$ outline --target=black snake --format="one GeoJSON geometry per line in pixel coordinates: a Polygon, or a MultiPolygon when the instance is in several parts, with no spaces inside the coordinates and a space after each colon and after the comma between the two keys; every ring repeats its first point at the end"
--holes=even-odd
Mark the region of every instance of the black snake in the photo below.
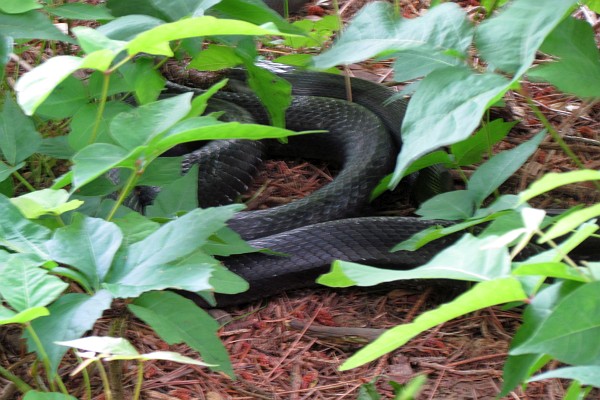
{"type": "MultiPolygon", "coordinates": [[[[274,141],[247,141],[233,140],[214,142],[187,155],[185,164],[198,163],[202,172],[199,185],[199,200],[202,208],[230,202],[246,190],[253,166],[249,167],[265,150],[313,158],[333,159],[341,163],[341,169],[333,181],[305,198],[271,209],[239,213],[227,223],[254,247],[271,249],[288,257],[256,253],[231,256],[223,260],[226,267],[250,282],[250,291],[234,296],[217,296],[219,305],[238,304],[286,290],[314,285],[315,280],[336,259],[407,269],[422,265],[453,239],[442,240],[417,252],[388,252],[392,246],[434,223],[406,217],[357,217],[368,202],[370,193],[384,176],[392,170],[400,142],[400,127],[408,101],[401,99],[386,103],[394,92],[379,84],[355,78],[351,79],[353,103],[346,101],[346,84],[343,77],[319,72],[301,71],[271,63],[267,66],[292,83],[294,98],[286,113],[287,128],[293,130],[325,130],[329,133],[290,137],[287,146],[274,141]]],[[[258,99],[252,94],[219,92],[213,96],[213,107],[218,108],[221,101],[231,102],[247,111],[260,123],[268,123],[267,114],[258,99]]],[[[167,86],[170,92],[203,91],[171,83],[167,86]]]]}

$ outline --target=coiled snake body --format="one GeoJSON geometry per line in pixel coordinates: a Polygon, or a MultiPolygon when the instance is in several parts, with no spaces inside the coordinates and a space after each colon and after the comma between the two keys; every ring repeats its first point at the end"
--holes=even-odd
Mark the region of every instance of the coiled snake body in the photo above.
{"type": "MultiPolygon", "coordinates": [[[[347,95],[343,77],[328,74],[284,69],[275,71],[292,82],[294,98],[286,113],[287,128],[293,130],[325,130],[329,133],[291,137],[287,149],[310,149],[308,154],[300,150],[297,155],[333,159],[341,162],[342,166],[334,181],[308,196],[289,204],[265,210],[238,213],[228,224],[254,247],[265,248],[289,255],[285,257],[256,253],[232,256],[224,260],[226,266],[249,282],[250,291],[234,296],[217,296],[219,305],[235,304],[270,295],[280,291],[314,285],[315,278],[326,270],[331,261],[338,259],[401,268],[411,268],[423,264],[449,241],[439,242],[416,253],[408,252],[389,253],[389,248],[432,224],[412,218],[394,217],[371,217],[355,218],[368,201],[370,193],[384,176],[391,171],[400,142],[400,126],[406,107],[405,99],[383,104],[394,93],[379,84],[353,78],[351,82],[354,104],[342,99],[347,95]]],[[[215,205],[231,199],[245,189],[244,178],[232,177],[237,174],[231,171],[231,151],[249,159],[262,152],[262,143],[244,141],[224,141],[191,153],[188,157],[188,162],[200,163],[200,171],[207,170],[209,182],[200,181],[199,198],[203,207],[215,205]],[[224,170],[224,177],[213,178],[216,173],[224,170]],[[219,189],[209,188],[215,184],[226,187],[219,189]],[[216,198],[208,197],[211,192],[218,193],[216,198]]],[[[260,123],[268,123],[267,115],[260,103],[253,95],[223,92],[214,95],[219,100],[226,100],[244,108],[260,123]]],[[[172,84],[170,91],[189,91],[194,89],[172,84]]]]}

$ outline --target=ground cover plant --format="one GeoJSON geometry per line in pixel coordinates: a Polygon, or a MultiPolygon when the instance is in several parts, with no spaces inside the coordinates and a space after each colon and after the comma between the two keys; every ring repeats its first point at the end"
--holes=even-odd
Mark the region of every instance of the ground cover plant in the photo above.
{"type": "MultiPolygon", "coordinates": [[[[233,376],[228,356],[215,334],[218,325],[190,301],[163,289],[176,288],[205,293],[235,293],[245,289],[245,283],[225,270],[214,257],[249,250],[224,224],[241,206],[198,210],[194,185],[197,169],[172,182],[181,161],[159,159],[161,153],[178,144],[200,139],[284,137],[295,133],[283,129],[282,111],[289,88],[277,81],[277,97],[267,82],[274,79],[252,65],[257,55],[254,37],[268,44],[275,40],[303,48],[320,47],[338,26],[335,17],[313,26],[291,25],[256,1],[176,2],[176,6],[147,1],[135,5],[117,0],[94,6],[82,3],[49,4],[33,1],[8,1],[1,5],[2,64],[33,46],[31,39],[47,41],[51,49],[61,46],[65,54],[53,56],[21,76],[6,75],[0,143],[2,191],[0,290],[2,324],[20,324],[24,329],[29,351],[37,353],[32,384],[3,367],[0,372],[30,399],[72,398],[57,369],[69,346],[86,351],[82,366],[96,365],[108,397],[123,398],[115,370],[119,360],[137,360],[139,378],[133,397],[140,396],[144,363],[153,358],[206,365],[233,376]],[[191,56],[191,66],[210,70],[241,64],[250,70],[252,87],[268,108],[275,128],[219,122],[213,115],[202,116],[209,95],[220,88],[220,83],[203,96],[182,95],[157,101],[164,82],[157,68],[171,56],[191,56]],[[117,299],[124,299],[129,311],[152,327],[167,343],[185,343],[201,353],[204,363],[172,353],[140,354],[123,339],[91,337],[79,339],[117,299]],[[159,199],[143,216],[122,206],[130,193],[139,184],[164,186],[159,199]],[[99,28],[74,27],[68,37],[54,26],[50,18],[100,21],[99,28]],[[50,176],[58,159],[71,168],[64,175],[50,176]],[[32,192],[15,196],[15,182],[32,192]],[[204,50],[200,38],[211,37],[216,41],[204,50]],[[123,100],[131,93],[141,106],[137,107],[123,100]],[[105,175],[116,168],[121,172],[118,180],[105,175]],[[34,186],[54,179],[49,190],[34,186]],[[14,96],[6,82],[15,79],[14,96]],[[63,135],[47,126],[65,127],[63,135]],[[109,361],[106,373],[102,360],[109,361]]],[[[395,79],[403,81],[425,77],[407,89],[413,96],[403,124],[404,144],[394,173],[384,184],[392,189],[405,174],[439,162],[456,169],[486,160],[465,182],[465,189],[443,194],[423,204],[417,213],[425,218],[463,221],[451,227],[432,229],[397,247],[409,251],[441,236],[489,223],[478,235],[468,234],[425,266],[412,271],[382,272],[369,267],[337,261],[320,282],[333,286],[370,285],[400,279],[448,278],[475,282],[471,289],[452,301],[390,331],[342,364],[342,369],[357,367],[402,345],[422,331],[466,313],[497,304],[525,305],[523,324],[515,336],[506,365],[502,396],[525,382],[554,377],[574,380],[565,397],[581,398],[600,382],[597,347],[597,259],[582,260],[568,256],[578,245],[595,236],[598,206],[579,207],[552,219],[526,202],[568,182],[599,181],[600,175],[573,157],[578,170],[544,177],[519,194],[498,196],[496,190],[534,153],[546,134],[551,136],[569,156],[575,156],[532,101],[528,102],[546,128],[519,147],[492,156],[489,149],[507,134],[512,124],[488,119],[488,111],[511,89],[531,99],[519,82],[524,77],[545,81],[590,103],[600,94],[600,61],[591,25],[570,16],[579,2],[518,0],[504,5],[484,1],[478,17],[488,19],[475,25],[455,3],[436,4],[423,18],[401,19],[398,6],[375,2],[358,13],[330,49],[314,57],[295,57],[291,61],[325,69],[374,57],[394,58],[395,79]],[[551,245],[551,250],[514,261],[529,242],[551,245]],[[570,366],[534,375],[552,359],[570,366]],[[533,66],[538,50],[545,54],[546,62],[533,66]]],[[[114,318],[112,336],[122,335],[123,318],[114,318]]],[[[89,380],[83,367],[85,398],[92,398],[89,380]]],[[[365,387],[363,396],[376,399],[378,395],[365,387]]]]}

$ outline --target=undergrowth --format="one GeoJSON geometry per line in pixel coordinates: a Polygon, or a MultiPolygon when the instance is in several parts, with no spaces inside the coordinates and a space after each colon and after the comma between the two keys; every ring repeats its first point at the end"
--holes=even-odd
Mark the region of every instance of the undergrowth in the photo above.
{"type": "MultiPolygon", "coordinates": [[[[0,248],[0,323],[21,325],[29,352],[36,352],[32,382],[0,366],[0,374],[17,386],[27,400],[73,398],[56,371],[69,347],[80,351],[85,398],[92,398],[87,368],[94,365],[102,378],[106,398],[122,398],[123,387],[112,373],[124,359],[138,363],[138,380],[132,397],[139,398],[145,360],[160,359],[204,365],[234,377],[226,352],[216,335],[217,323],[191,301],[165,289],[175,288],[199,293],[210,302],[213,293],[239,294],[248,284],[225,269],[214,257],[252,250],[225,225],[240,205],[199,210],[196,195],[197,168],[177,179],[181,159],[158,158],[164,151],[185,142],[229,138],[279,138],[299,134],[285,129],[284,111],[290,100],[288,83],[255,66],[257,41],[268,46],[287,45],[303,53],[281,57],[278,61],[325,70],[375,57],[393,59],[396,81],[413,81],[401,95],[413,95],[402,126],[404,143],[394,172],[381,186],[393,189],[404,175],[438,163],[454,169],[479,163],[476,172],[465,181],[465,189],[442,194],[424,203],[417,212],[423,218],[461,222],[428,230],[397,246],[394,250],[413,251],[439,237],[467,230],[463,237],[424,266],[410,271],[381,271],[371,267],[339,261],[319,281],[330,286],[371,285],[398,279],[448,278],[474,282],[472,288],[454,300],[388,332],[343,363],[342,370],[359,366],[399,347],[423,331],[458,316],[497,304],[523,307],[523,323],[515,335],[506,365],[501,396],[530,381],[551,378],[573,379],[566,397],[579,399],[600,382],[598,289],[600,272],[597,253],[586,260],[570,256],[578,245],[597,239],[599,205],[577,207],[552,218],[526,202],[569,182],[600,181],[599,171],[585,169],[519,82],[524,78],[548,82],[590,104],[600,95],[600,59],[590,24],[571,16],[581,2],[566,0],[483,1],[474,23],[456,4],[438,2],[421,18],[403,19],[398,6],[380,2],[369,4],[353,18],[331,47],[318,54],[340,27],[337,16],[291,24],[257,0],[178,1],[170,3],[109,0],[106,5],[28,0],[4,0],[0,5],[0,55],[5,93],[0,119],[0,248]],[[158,71],[172,57],[190,57],[190,66],[211,71],[242,64],[249,72],[249,84],[268,110],[273,127],[220,121],[213,115],[203,115],[208,98],[223,86],[223,81],[194,99],[190,93],[158,100],[166,81],[158,71]],[[169,344],[184,342],[202,355],[203,362],[166,351],[140,355],[122,336],[122,320],[113,321],[112,337],[82,337],[117,298],[124,300],[130,312],[148,324],[169,344]],[[545,136],[549,134],[580,169],[547,175],[519,194],[499,196],[496,190],[531,156],[545,136]],[[493,155],[490,148],[506,136],[514,124],[488,118],[488,112],[510,90],[524,95],[545,129],[518,147],[493,155]],[[122,205],[138,184],[163,187],[154,205],[142,215],[122,205]],[[569,365],[555,370],[537,373],[552,359],[569,365]],[[4,69],[11,59],[29,72],[4,69]],[[32,68],[22,58],[29,52],[38,55],[32,68]],[[547,246],[532,256],[521,253],[533,246],[547,246]],[[53,55],[42,63],[42,49],[49,49],[53,55]],[[92,21],[93,28],[72,21],[92,21]],[[124,100],[133,95],[139,107],[124,100]],[[541,52],[544,62],[534,62],[541,52]]],[[[598,12],[599,2],[590,0],[587,5],[598,12]]]]}

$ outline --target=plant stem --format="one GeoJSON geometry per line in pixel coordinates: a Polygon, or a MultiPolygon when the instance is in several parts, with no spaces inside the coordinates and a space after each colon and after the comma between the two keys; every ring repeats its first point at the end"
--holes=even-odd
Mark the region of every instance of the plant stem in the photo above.
{"type": "Polygon", "coordinates": [[[138,400],[140,395],[144,377],[144,361],[140,360],[138,364],[137,379],[133,397],[133,400],[138,400]]]}
{"type": "Polygon", "coordinates": [[[36,189],[21,175],[18,171],[14,171],[13,174],[30,192],[34,192],[36,189]]]}
{"type": "Polygon", "coordinates": [[[2,376],[13,383],[18,389],[23,394],[33,389],[32,387],[8,370],[4,368],[0,365],[0,375],[2,376]]]}
{"type": "Polygon", "coordinates": [[[100,102],[96,116],[96,118],[92,132],[87,144],[91,144],[95,142],[97,138],[99,128],[105,108],[106,103],[107,101],[110,78],[111,74],[106,71],[103,76],[103,83],[101,97],[100,102]]]}
{"type": "Polygon", "coordinates": [[[51,368],[48,356],[40,340],[35,331],[31,326],[30,323],[25,324],[27,332],[28,332],[35,344],[37,349],[38,354],[40,357],[46,371],[48,382],[52,391],[55,391],[55,386],[54,381],[51,377],[51,368]]]}
{"type": "Polygon", "coordinates": [[[122,189],[118,198],[110,212],[106,220],[109,221],[113,218],[118,208],[123,202],[128,194],[132,191],[139,177],[138,170],[132,172],[124,188],[122,189]]]}
{"type": "MultiPolygon", "coordinates": [[[[92,400],[91,384],[89,375],[87,371],[87,367],[82,369],[82,371],[81,371],[85,387],[85,393],[87,400],[92,400]]],[[[73,352],[80,365],[83,361],[83,360],[75,351],[73,352]]]]}
{"type": "Polygon", "coordinates": [[[112,400],[113,398],[111,389],[107,374],[105,369],[101,361],[97,359],[96,363],[98,367],[99,372],[101,379],[102,380],[105,392],[105,399],[108,400],[112,400]]]}

